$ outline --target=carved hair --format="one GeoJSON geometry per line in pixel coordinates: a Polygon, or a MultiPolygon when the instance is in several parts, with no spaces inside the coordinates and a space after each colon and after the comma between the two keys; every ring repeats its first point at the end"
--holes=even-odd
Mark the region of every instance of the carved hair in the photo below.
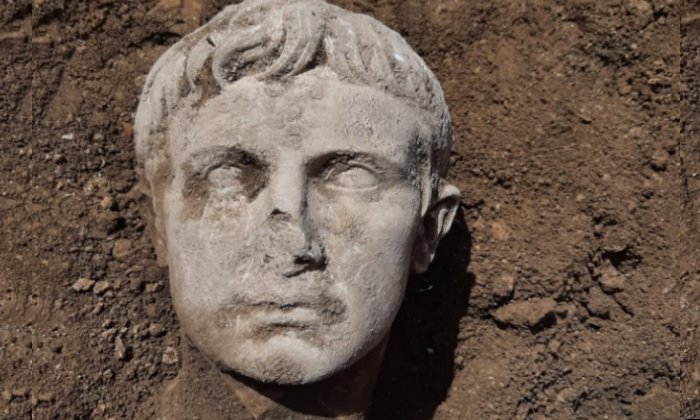
{"type": "Polygon", "coordinates": [[[227,7],[208,23],[173,46],[157,61],[148,76],[136,115],[135,134],[137,158],[146,178],[151,181],[150,189],[154,190],[153,179],[167,161],[167,119],[183,106],[196,107],[224,86],[246,77],[254,77],[262,81],[283,81],[320,66],[326,66],[344,82],[371,86],[409,102],[422,111],[431,132],[429,139],[422,139],[425,154],[429,156],[432,189],[436,188],[447,169],[451,144],[451,125],[444,95],[437,79],[424,62],[399,35],[373,18],[349,12],[320,0],[247,0],[240,4],[227,7]]]}

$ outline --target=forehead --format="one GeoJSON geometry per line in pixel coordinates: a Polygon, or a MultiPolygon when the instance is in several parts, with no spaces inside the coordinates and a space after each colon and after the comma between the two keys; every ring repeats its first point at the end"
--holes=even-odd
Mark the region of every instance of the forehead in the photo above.
{"type": "Polygon", "coordinates": [[[379,154],[390,158],[405,159],[409,151],[419,140],[421,130],[424,130],[419,111],[408,103],[370,87],[352,85],[308,72],[285,84],[260,82],[252,78],[243,80],[231,85],[196,109],[191,124],[185,127],[176,127],[176,133],[171,132],[171,153],[174,157],[210,147],[233,145],[264,154],[271,154],[282,151],[313,155],[342,150],[379,154]]]}

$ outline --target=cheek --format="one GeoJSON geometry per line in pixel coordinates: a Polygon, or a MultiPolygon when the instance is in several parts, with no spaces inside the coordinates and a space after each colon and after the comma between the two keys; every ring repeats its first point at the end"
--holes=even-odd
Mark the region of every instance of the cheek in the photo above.
{"type": "Polygon", "coordinates": [[[352,244],[381,248],[394,248],[413,238],[418,225],[420,200],[419,193],[412,188],[404,187],[380,192],[355,193],[336,191],[330,194],[315,190],[310,192],[308,205],[311,218],[322,240],[327,236],[328,240],[323,240],[325,246],[333,245],[329,241],[347,246],[352,244]]]}
{"type": "Polygon", "coordinates": [[[374,343],[387,333],[402,302],[409,270],[411,254],[419,220],[420,206],[420,195],[414,189],[406,189],[370,199],[354,195],[338,196],[331,198],[316,194],[310,196],[314,198],[309,204],[310,211],[317,210],[312,216],[328,258],[328,270],[336,287],[342,294],[350,309],[348,324],[354,332],[361,331],[366,343],[374,343]]]}
{"type": "Polygon", "coordinates": [[[410,259],[419,219],[419,194],[413,189],[393,189],[375,197],[356,194],[338,194],[332,197],[318,193],[310,194],[309,210],[319,238],[325,249],[329,263],[329,270],[333,275],[336,283],[344,284],[356,292],[370,296],[380,288],[390,289],[396,287],[401,290],[410,264],[410,259]]]}
{"type": "Polygon", "coordinates": [[[255,225],[252,219],[255,213],[245,199],[234,199],[227,197],[210,196],[202,207],[200,218],[191,217],[191,203],[180,194],[171,193],[168,202],[169,209],[166,215],[166,228],[172,290],[174,297],[186,294],[190,304],[210,304],[222,294],[217,292],[231,286],[231,279],[242,278],[237,272],[246,268],[239,263],[246,248],[246,241],[251,235],[251,227],[255,225]],[[196,289],[196,293],[192,293],[192,289],[196,289]]]}

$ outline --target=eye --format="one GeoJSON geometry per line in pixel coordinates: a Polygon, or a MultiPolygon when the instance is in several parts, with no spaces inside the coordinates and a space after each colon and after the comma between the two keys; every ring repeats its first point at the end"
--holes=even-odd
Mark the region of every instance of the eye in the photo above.
{"type": "Polygon", "coordinates": [[[237,193],[243,191],[244,187],[242,180],[243,176],[243,171],[238,167],[226,165],[213,169],[208,173],[207,177],[211,188],[218,191],[225,192],[232,192],[237,193]]]}
{"type": "Polygon", "coordinates": [[[332,168],[327,174],[325,178],[325,181],[328,186],[335,188],[353,190],[366,190],[374,188],[378,185],[378,178],[373,171],[359,165],[348,165],[350,166],[332,168]]]}

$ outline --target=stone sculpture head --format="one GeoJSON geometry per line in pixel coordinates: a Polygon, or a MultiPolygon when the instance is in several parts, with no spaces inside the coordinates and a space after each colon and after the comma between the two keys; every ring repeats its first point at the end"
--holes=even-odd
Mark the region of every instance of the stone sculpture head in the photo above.
{"type": "Polygon", "coordinates": [[[139,165],[152,206],[156,250],[169,266],[172,298],[183,331],[200,352],[223,367],[265,383],[308,385],[348,368],[377,346],[387,335],[402,302],[408,275],[427,270],[439,241],[450,228],[458,205],[459,191],[445,181],[451,143],[451,125],[443,93],[433,73],[400,36],[370,17],[354,14],[319,0],[251,0],[226,8],[209,23],[171,47],[150,71],[136,116],[136,148],[139,165]]]}

